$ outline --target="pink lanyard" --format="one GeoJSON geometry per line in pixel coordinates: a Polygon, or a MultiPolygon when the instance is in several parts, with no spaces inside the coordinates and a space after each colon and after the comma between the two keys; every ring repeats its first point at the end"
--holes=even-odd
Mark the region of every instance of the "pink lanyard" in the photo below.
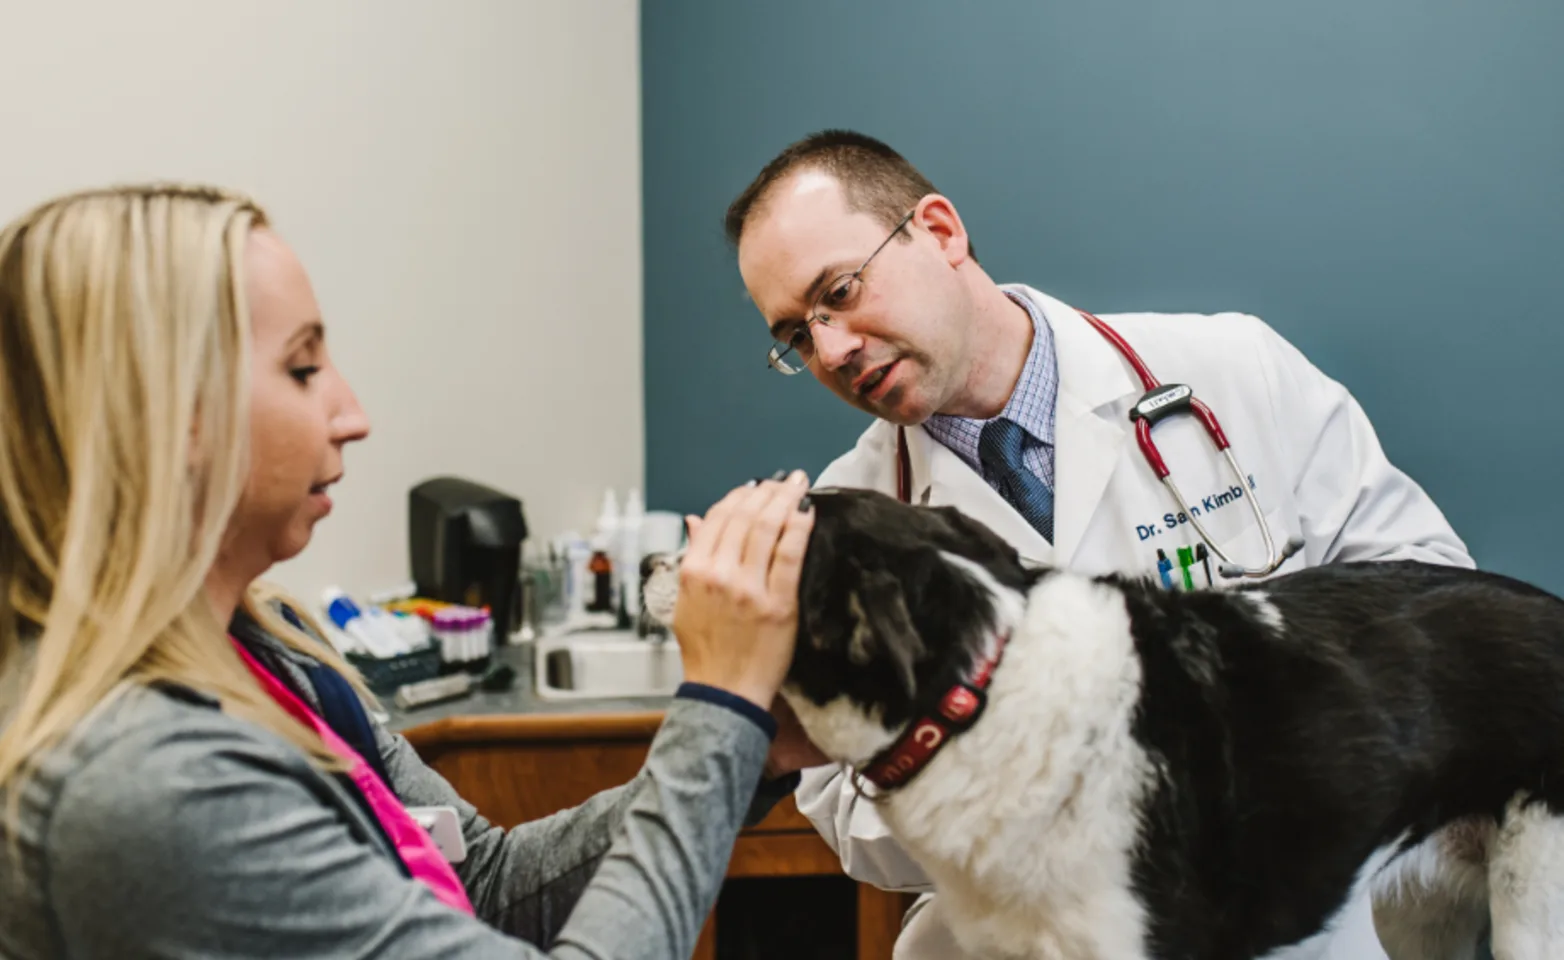
{"type": "Polygon", "coordinates": [[[364,797],[414,878],[428,885],[437,897],[450,906],[469,914],[475,913],[459,878],[424,829],[408,815],[403,805],[357,752],[347,744],[312,710],[253,657],[242,644],[234,640],[234,646],[267,693],[296,719],[314,729],[330,749],[350,762],[349,775],[364,797]]]}

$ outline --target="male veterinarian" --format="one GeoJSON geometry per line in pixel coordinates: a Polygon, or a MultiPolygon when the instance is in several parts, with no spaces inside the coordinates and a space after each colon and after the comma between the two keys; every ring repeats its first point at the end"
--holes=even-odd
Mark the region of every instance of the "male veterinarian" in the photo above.
{"type": "MultiPolygon", "coordinates": [[[[1366,416],[1352,397],[1261,321],[1249,316],[1106,315],[1101,329],[1074,307],[1027,286],[996,284],[979,264],[956,207],[892,149],[866,136],[837,131],[811,136],[781,153],[733,203],[726,222],[744,281],[776,341],[770,364],[784,374],[807,371],[842,399],[878,418],[851,450],[828,467],[818,485],[868,487],[935,505],[955,505],[1007,538],[1029,560],[1088,572],[1143,571],[1177,588],[1223,583],[1219,555],[1258,572],[1280,557],[1288,539],[1302,542],[1279,572],[1335,561],[1404,558],[1471,566],[1465,547],[1421,488],[1388,461],[1366,416]],[[1153,439],[1184,501],[1176,503],[1138,442],[1130,411],[1148,391],[1128,356],[1133,352],[1163,384],[1185,384],[1215,413],[1243,473],[1237,476],[1194,416],[1160,420],[1153,439]],[[1269,551],[1252,504],[1259,504],[1273,539],[1269,551]]],[[[891,890],[930,891],[926,877],[891,840],[873,805],[860,799],[840,767],[829,766],[796,735],[773,755],[772,774],[805,766],[796,799],[854,877],[891,890]]],[[[906,960],[949,960],[960,955],[924,898],[909,915],[894,954],[906,960]]],[[[1322,959],[1383,959],[1367,895],[1347,909],[1322,959]]]]}

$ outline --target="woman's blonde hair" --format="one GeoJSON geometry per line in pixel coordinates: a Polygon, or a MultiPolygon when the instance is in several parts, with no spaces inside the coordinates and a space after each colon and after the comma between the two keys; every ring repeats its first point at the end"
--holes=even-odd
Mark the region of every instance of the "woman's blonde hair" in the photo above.
{"type": "MultiPolygon", "coordinates": [[[[123,683],[171,681],[217,697],[227,712],[266,727],[304,749],[323,767],[340,767],[319,737],[265,695],[225,636],[226,628],[207,601],[205,584],[247,477],[250,326],[245,289],[245,248],[249,232],[268,224],[264,212],[245,196],[210,187],[158,184],[77,193],[44,204],[0,231],[0,677],[25,675],[0,705],[0,788],[11,788],[123,683]]],[[[368,699],[360,678],[331,648],[287,624],[253,588],[244,608],[280,640],[342,671],[368,699]]]]}

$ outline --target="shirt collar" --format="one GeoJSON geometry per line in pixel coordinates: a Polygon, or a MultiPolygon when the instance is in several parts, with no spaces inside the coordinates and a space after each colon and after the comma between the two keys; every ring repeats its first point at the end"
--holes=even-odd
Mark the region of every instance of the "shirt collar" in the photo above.
{"type": "MultiPolygon", "coordinates": [[[[1053,331],[1039,309],[1025,297],[1006,292],[1012,300],[1025,309],[1033,324],[1034,335],[1029,353],[1016,386],[1008,402],[997,417],[1011,420],[1021,426],[1034,441],[1053,447],[1055,432],[1055,411],[1059,382],[1053,331]]],[[[978,463],[978,443],[983,425],[991,421],[937,414],[924,422],[924,427],[935,440],[950,448],[970,464],[978,463]]]]}

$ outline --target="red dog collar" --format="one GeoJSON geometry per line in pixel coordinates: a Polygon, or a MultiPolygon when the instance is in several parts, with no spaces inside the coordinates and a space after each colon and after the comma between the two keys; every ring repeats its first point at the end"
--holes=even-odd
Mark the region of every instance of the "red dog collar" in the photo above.
{"type": "Polygon", "coordinates": [[[967,730],[976,720],[986,705],[986,691],[1003,654],[1009,634],[1001,634],[997,638],[993,653],[977,664],[976,672],[969,681],[955,684],[946,692],[933,712],[915,720],[891,746],[879,754],[861,771],[861,775],[883,791],[900,787],[921,771],[950,738],[967,730]]]}

